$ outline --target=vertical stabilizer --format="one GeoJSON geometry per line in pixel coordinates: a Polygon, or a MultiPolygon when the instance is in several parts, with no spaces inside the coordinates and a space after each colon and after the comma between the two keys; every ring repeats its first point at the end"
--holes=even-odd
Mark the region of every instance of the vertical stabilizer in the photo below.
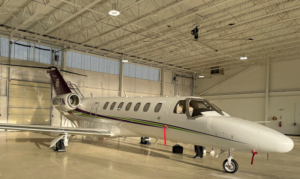
{"type": "Polygon", "coordinates": [[[56,95],[71,93],[72,93],[70,89],[65,81],[62,76],[58,69],[55,67],[50,67],[50,69],[51,70],[47,71],[50,75],[53,86],[56,93],[56,95]]]}

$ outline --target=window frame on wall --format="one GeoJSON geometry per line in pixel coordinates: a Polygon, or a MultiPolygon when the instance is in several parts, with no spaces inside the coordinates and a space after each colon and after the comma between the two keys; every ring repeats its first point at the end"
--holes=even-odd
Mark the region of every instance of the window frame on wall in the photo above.
{"type": "MultiPolygon", "coordinates": [[[[54,55],[58,52],[59,60],[58,65],[62,65],[62,52],[61,47],[50,45],[45,43],[41,43],[35,42],[28,40],[14,38],[10,38],[13,43],[11,46],[11,58],[19,60],[21,60],[33,62],[42,63],[50,65],[54,63],[53,61],[52,63],[52,54],[53,56],[52,50],[55,50],[56,53],[54,55]],[[47,50],[50,53],[46,53],[47,50]],[[41,53],[42,51],[42,55],[41,57],[41,53]]],[[[0,52],[0,56],[9,58],[9,37],[4,36],[0,36],[0,45],[1,49],[0,52]]]]}
{"type": "Polygon", "coordinates": [[[66,66],[70,68],[92,71],[97,72],[114,75],[120,75],[121,62],[118,60],[93,54],[85,53],[73,50],[68,50],[66,53],[66,66]],[[74,64],[74,60],[75,58],[76,62],[74,64]]]}
{"type": "Polygon", "coordinates": [[[156,68],[154,67],[137,64],[129,63],[125,63],[124,66],[124,76],[127,77],[135,78],[140,79],[154,81],[159,82],[161,79],[161,70],[160,68],[156,68]]]}

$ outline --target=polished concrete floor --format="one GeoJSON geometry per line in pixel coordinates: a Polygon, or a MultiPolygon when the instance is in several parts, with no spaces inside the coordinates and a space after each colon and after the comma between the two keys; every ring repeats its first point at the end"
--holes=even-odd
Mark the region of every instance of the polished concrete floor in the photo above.
{"type": "Polygon", "coordinates": [[[195,178],[245,179],[277,179],[300,178],[300,137],[290,137],[295,141],[295,146],[292,152],[285,154],[271,154],[267,162],[267,154],[256,154],[254,165],[250,165],[251,157],[251,153],[234,152],[234,159],[238,161],[240,168],[238,172],[234,174],[228,174],[223,172],[222,164],[225,159],[224,155],[217,159],[209,154],[202,159],[193,159],[194,153],[192,145],[184,145],[184,155],[170,153],[174,143],[168,143],[168,146],[164,146],[162,140],[156,145],[143,145],[139,144],[139,138],[127,138],[124,142],[122,138],[116,139],[92,139],[79,136],[72,138],[66,152],[58,153],[49,148],[49,144],[53,137],[48,135],[26,132],[0,132],[0,178],[11,179],[21,179],[25,178],[36,179],[65,178],[76,179],[111,178],[124,179],[128,178],[133,179],[149,178],[153,179],[164,178],[180,179],[195,178]]]}

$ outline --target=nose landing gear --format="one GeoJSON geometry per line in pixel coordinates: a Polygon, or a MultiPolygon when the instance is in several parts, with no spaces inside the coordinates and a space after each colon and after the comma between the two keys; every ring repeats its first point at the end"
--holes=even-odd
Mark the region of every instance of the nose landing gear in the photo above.
{"type": "Polygon", "coordinates": [[[226,170],[224,171],[228,173],[232,173],[232,174],[236,172],[237,172],[238,168],[239,167],[237,162],[233,159],[230,160],[230,162],[227,158],[223,163],[223,169],[226,170]]]}
{"type": "MultiPolygon", "coordinates": [[[[223,154],[226,155],[228,157],[223,163],[223,169],[224,169],[226,173],[232,173],[232,174],[238,171],[239,166],[238,164],[233,158],[232,153],[231,155],[231,150],[229,150],[229,155],[223,154]]],[[[225,151],[221,149],[219,153],[216,157],[217,159],[222,153],[226,152],[225,151]]]]}

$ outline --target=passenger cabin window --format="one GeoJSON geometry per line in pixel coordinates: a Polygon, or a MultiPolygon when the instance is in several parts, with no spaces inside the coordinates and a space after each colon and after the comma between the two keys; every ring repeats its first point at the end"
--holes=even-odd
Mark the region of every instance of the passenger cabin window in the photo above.
{"type": "Polygon", "coordinates": [[[149,110],[150,104],[151,103],[146,103],[143,109],[144,112],[147,112],[149,110]]]}
{"type": "Polygon", "coordinates": [[[155,108],[154,112],[159,112],[162,106],[162,103],[158,103],[155,108]]]}
{"type": "Polygon", "coordinates": [[[124,104],[124,102],[121,102],[118,106],[117,110],[121,110],[124,104]]]}
{"type": "Polygon", "coordinates": [[[140,102],[136,104],[134,110],[134,111],[138,111],[140,107],[141,103],[140,102]]]}
{"type": "Polygon", "coordinates": [[[174,113],[179,114],[185,114],[186,112],[186,100],[179,100],[174,109],[174,113]]]}
{"type": "Polygon", "coordinates": [[[129,102],[126,106],[125,110],[128,111],[129,111],[132,105],[132,102],[129,102]]]}
{"type": "Polygon", "coordinates": [[[110,110],[113,110],[116,104],[116,102],[113,102],[110,108],[110,110]]]}
{"type": "Polygon", "coordinates": [[[104,110],[108,107],[109,103],[110,102],[106,102],[103,107],[104,110]]]}

